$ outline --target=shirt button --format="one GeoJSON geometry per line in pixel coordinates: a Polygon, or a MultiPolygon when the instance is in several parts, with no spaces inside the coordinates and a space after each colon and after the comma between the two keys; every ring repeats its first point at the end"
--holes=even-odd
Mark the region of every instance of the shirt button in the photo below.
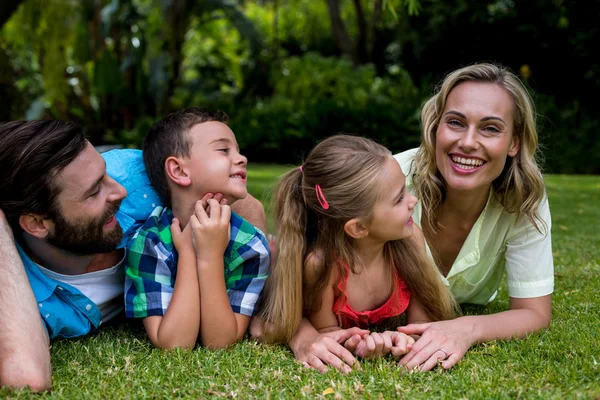
{"type": "Polygon", "coordinates": [[[155,203],[152,203],[152,207],[156,207],[155,203]]]}
{"type": "Polygon", "coordinates": [[[47,314],[46,313],[45,318],[48,318],[50,315],[51,314],[47,314]]]}
{"type": "Polygon", "coordinates": [[[64,290],[62,287],[58,286],[57,288],[62,291],[63,290],[64,290]]]}
{"type": "Polygon", "coordinates": [[[85,308],[86,308],[87,311],[91,310],[92,306],[91,304],[87,304],[85,308]]]}
{"type": "Polygon", "coordinates": [[[147,194],[144,194],[143,197],[146,198],[147,198],[147,194]]]}
{"type": "Polygon", "coordinates": [[[40,308],[44,306],[42,305],[44,304],[40,303],[38,305],[40,308]]]}

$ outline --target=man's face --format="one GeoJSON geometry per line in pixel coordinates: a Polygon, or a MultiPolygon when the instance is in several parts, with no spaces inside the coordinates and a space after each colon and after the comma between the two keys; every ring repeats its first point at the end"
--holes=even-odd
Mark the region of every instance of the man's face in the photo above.
{"type": "Polygon", "coordinates": [[[50,215],[53,225],[47,237],[48,242],[58,248],[77,255],[90,255],[113,251],[122,240],[123,232],[115,217],[121,202],[127,193],[125,189],[106,174],[106,165],[99,153],[89,144],[55,179],[60,191],[50,215]]]}

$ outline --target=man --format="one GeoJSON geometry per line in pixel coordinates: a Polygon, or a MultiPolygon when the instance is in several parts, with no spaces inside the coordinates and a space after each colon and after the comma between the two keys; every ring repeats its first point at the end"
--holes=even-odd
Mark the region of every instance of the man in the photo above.
{"type": "MultiPolygon", "coordinates": [[[[0,123],[0,211],[0,270],[0,286],[0,384],[15,387],[28,386],[35,390],[49,389],[51,384],[49,341],[55,338],[80,336],[90,333],[120,313],[123,307],[123,260],[122,240],[133,233],[139,220],[151,212],[149,205],[155,197],[139,179],[126,179],[144,177],[143,171],[127,171],[127,158],[112,155],[105,158],[117,165],[113,172],[132,186],[133,199],[125,202],[119,213],[119,208],[128,191],[107,174],[107,166],[103,158],[84,137],[82,129],[76,124],[60,121],[32,121],[0,123]]],[[[241,203],[241,213],[264,230],[264,210],[255,198],[241,203]]],[[[133,157],[129,151],[125,157],[133,157]]]]}

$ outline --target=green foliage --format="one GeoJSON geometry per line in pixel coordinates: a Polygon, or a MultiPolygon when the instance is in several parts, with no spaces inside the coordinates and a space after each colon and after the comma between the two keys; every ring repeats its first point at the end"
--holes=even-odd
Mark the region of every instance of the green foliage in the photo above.
{"type": "Polygon", "coordinates": [[[349,61],[323,57],[313,53],[309,53],[302,57],[289,57],[271,71],[271,79],[274,90],[272,97],[244,109],[236,109],[231,124],[241,146],[250,159],[277,162],[295,162],[302,155],[300,151],[308,149],[318,140],[338,132],[350,132],[380,140],[383,144],[398,151],[416,146],[420,140],[417,115],[418,103],[417,91],[407,73],[399,68],[394,76],[382,78],[377,76],[372,66],[353,67],[349,61]]]}
{"type": "Polygon", "coordinates": [[[545,170],[550,173],[559,172],[565,173],[600,174],[600,142],[595,134],[590,136],[590,132],[600,132],[600,121],[589,105],[585,106],[581,101],[577,100],[568,102],[560,101],[553,96],[540,95],[535,99],[540,115],[539,121],[541,141],[545,163],[545,170]]]}
{"type": "Polygon", "coordinates": [[[417,117],[421,103],[449,70],[478,61],[497,61],[515,70],[539,95],[538,110],[542,118],[542,142],[546,147],[547,170],[554,172],[599,173],[600,161],[596,134],[598,127],[594,104],[600,85],[600,66],[595,60],[598,4],[549,0],[525,2],[494,0],[475,2],[464,0],[337,0],[338,8],[323,0],[267,0],[255,1],[209,0],[186,1],[172,0],[19,0],[16,4],[2,8],[0,32],[0,84],[3,119],[54,118],[76,120],[85,126],[93,143],[114,142],[138,147],[148,125],[174,110],[195,105],[226,109],[250,156],[261,161],[284,161],[300,155],[298,149],[309,147],[318,139],[338,131],[350,131],[377,138],[398,151],[418,144],[417,117]],[[340,24],[331,24],[331,10],[339,11],[340,24]],[[557,54],[568,62],[556,70],[557,54]],[[582,163],[578,158],[583,154],[591,154],[582,163]]]}

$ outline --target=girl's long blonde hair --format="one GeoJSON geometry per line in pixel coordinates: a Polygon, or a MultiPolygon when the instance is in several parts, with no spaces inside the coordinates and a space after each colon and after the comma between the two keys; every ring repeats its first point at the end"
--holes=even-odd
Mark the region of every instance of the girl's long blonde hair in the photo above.
{"type": "Polygon", "coordinates": [[[459,69],[447,75],[440,85],[436,93],[424,105],[421,112],[422,128],[422,141],[416,156],[416,169],[414,177],[415,194],[422,202],[422,225],[425,231],[435,232],[441,228],[436,218],[436,212],[444,201],[446,191],[445,182],[437,167],[435,153],[437,130],[444,111],[449,94],[455,87],[464,82],[475,82],[496,84],[503,88],[510,95],[514,102],[514,119],[513,134],[519,141],[519,149],[515,157],[508,157],[506,165],[500,176],[492,183],[495,197],[507,212],[525,215],[541,233],[546,227],[540,218],[538,208],[544,197],[545,188],[541,172],[536,159],[540,156],[536,152],[538,145],[538,136],[536,128],[536,115],[533,102],[527,90],[517,77],[504,67],[487,63],[479,63],[459,69]]]}
{"type": "MultiPolygon", "coordinates": [[[[273,199],[276,211],[277,240],[271,273],[266,285],[262,308],[259,315],[268,326],[266,340],[272,342],[288,342],[298,327],[304,311],[319,310],[322,294],[335,267],[339,276],[343,276],[344,263],[355,273],[362,266],[361,261],[355,250],[354,240],[344,232],[344,223],[353,218],[362,218],[368,222],[381,189],[380,179],[385,163],[391,156],[391,151],[369,139],[346,135],[336,135],[322,141],[309,154],[301,168],[295,168],[282,177],[275,191],[273,199]],[[312,260],[319,259],[313,285],[303,285],[303,268],[309,256],[312,260]],[[317,197],[317,184],[329,205],[326,210],[317,197]],[[317,254],[322,257],[310,257],[317,254]]],[[[384,252],[387,261],[405,281],[414,298],[418,300],[432,320],[448,319],[454,315],[454,301],[448,290],[443,284],[436,268],[424,252],[418,248],[413,240],[398,240],[385,243],[384,252]]]]}

